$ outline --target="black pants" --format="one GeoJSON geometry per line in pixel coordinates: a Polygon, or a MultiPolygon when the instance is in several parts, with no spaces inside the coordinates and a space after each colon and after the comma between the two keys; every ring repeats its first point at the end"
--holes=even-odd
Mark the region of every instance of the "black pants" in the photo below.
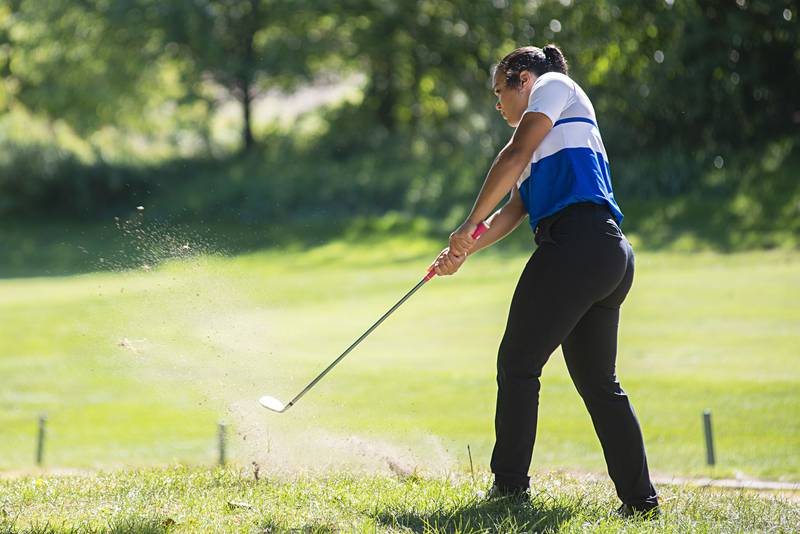
{"type": "Polygon", "coordinates": [[[609,473],[620,499],[626,504],[651,506],[657,503],[657,496],[650,480],[642,434],[636,415],[615,374],[617,335],[620,307],[632,285],[634,272],[634,255],[631,247],[607,209],[599,204],[583,203],[573,205],[539,222],[535,236],[538,247],[526,265],[513,296],[506,329],[499,351],[497,369],[498,394],[495,423],[496,439],[491,464],[497,486],[514,489],[529,486],[528,474],[536,433],[541,371],[552,352],[561,344],[570,375],[588,410],[603,450],[609,473]]]}

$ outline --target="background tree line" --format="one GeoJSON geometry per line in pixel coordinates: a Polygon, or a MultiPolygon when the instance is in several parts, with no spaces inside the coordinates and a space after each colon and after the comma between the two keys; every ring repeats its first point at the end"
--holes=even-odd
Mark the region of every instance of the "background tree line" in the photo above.
{"type": "Polygon", "coordinates": [[[211,214],[253,222],[300,211],[306,216],[406,210],[415,213],[447,215],[464,209],[497,149],[511,133],[497,116],[488,83],[490,66],[519,44],[560,44],[571,64],[571,73],[593,98],[622,198],[649,199],[703,192],[732,198],[743,191],[795,199],[795,174],[800,126],[800,37],[797,5],[789,0],[669,0],[656,2],[547,0],[531,1],[499,0],[136,0],[53,2],[46,0],[7,0],[0,8],[0,215],[59,214],[69,217],[99,218],[144,198],[167,216],[211,214]],[[287,95],[322,82],[339,83],[355,79],[355,94],[332,106],[317,108],[283,127],[254,120],[254,105],[276,88],[287,95]],[[217,131],[221,109],[237,109],[225,119],[238,129],[237,139],[220,141],[217,131]]]}

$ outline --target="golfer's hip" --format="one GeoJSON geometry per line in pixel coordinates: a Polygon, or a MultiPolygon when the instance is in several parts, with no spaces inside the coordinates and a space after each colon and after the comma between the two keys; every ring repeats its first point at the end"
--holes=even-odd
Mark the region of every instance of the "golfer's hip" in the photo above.
{"type": "Polygon", "coordinates": [[[559,211],[538,221],[534,234],[534,240],[539,247],[548,244],[557,245],[572,242],[596,241],[600,245],[606,241],[602,238],[624,239],[625,237],[609,209],[606,205],[589,202],[582,202],[567,206],[559,211]]]}
{"type": "Polygon", "coordinates": [[[543,262],[546,266],[544,279],[540,283],[566,283],[576,291],[580,288],[584,298],[596,300],[613,291],[624,277],[633,257],[632,248],[606,206],[590,203],[582,203],[572,205],[538,222],[534,238],[539,247],[531,260],[543,262]]]}

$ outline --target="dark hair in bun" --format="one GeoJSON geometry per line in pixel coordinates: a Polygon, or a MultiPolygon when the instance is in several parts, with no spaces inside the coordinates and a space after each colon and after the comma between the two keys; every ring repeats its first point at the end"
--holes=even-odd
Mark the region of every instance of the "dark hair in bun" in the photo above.
{"type": "Polygon", "coordinates": [[[564,74],[568,74],[568,64],[561,50],[555,44],[548,44],[543,48],[543,52],[548,61],[549,67],[549,72],[558,72],[564,74]]]}
{"type": "Polygon", "coordinates": [[[521,84],[519,76],[522,71],[531,71],[538,76],[548,72],[556,72],[568,75],[568,64],[561,50],[555,44],[548,44],[543,49],[532,46],[518,48],[504,57],[496,66],[494,70],[504,72],[506,85],[510,87],[517,87],[521,84]]]}

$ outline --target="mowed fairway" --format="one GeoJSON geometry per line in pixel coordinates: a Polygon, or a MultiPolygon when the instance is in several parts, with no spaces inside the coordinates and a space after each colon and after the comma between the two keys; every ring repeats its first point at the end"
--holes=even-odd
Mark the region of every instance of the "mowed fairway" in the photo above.
{"type": "MultiPolygon", "coordinates": [[[[484,252],[471,259],[457,276],[433,281],[419,292],[288,413],[279,415],[260,408],[255,399],[266,393],[287,401],[420,279],[440,244],[422,239],[387,237],[360,244],[342,241],[307,250],[274,250],[235,257],[207,256],[172,261],[154,268],[51,278],[0,280],[0,470],[29,471],[34,465],[36,419],[41,412],[49,416],[44,465],[53,468],[103,468],[180,463],[211,464],[216,460],[215,425],[220,418],[229,424],[229,457],[242,465],[256,461],[266,470],[378,468],[406,471],[468,472],[467,444],[478,470],[486,470],[493,440],[495,357],[513,287],[527,257],[514,251],[484,252]]],[[[708,475],[800,481],[800,305],[800,252],[773,251],[735,254],[638,252],[636,283],[623,309],[618,373],[641,418],[653,473],[660,476],[708,475]],[[706,408],[713,412],[718,466],[706,468],[701,415],[706,408]]],[[[604,473],[603,458],[589,419],[557,351],[545,369],[533,470],[558,469],[604,473]]]]}

